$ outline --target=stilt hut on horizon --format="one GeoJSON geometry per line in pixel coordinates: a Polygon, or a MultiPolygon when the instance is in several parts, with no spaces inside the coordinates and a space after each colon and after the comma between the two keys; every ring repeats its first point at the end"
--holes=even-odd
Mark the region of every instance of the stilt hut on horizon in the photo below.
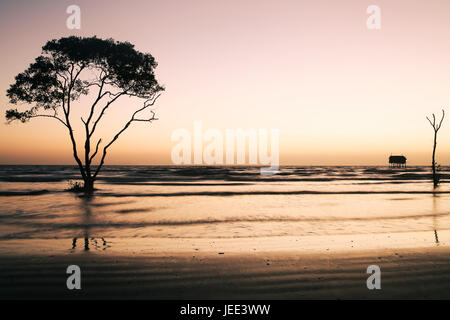
{"type": "Polygon", "coordinates": [[[401,155],[391,155],[389,158],[389,163],[390,167],[403,168],[401,167],[406,168],[406,162],[407,158],[405,156],[401,155]]]}

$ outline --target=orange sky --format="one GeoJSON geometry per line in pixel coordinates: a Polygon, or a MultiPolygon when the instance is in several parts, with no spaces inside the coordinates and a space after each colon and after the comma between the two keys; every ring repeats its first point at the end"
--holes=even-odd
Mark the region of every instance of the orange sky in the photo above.
{"type": "MultiPolygon", "coordinates": [[[[166,88],[156,107],[159,120],[151,125],[136,122],[110,150],[106,164],[171,164],[172,132],[179,128],[193,129],[194,121],[201,120],[205,128],[229,129],[270,128],[280,129],[280,164],[314,165],[319,164],[344,164],[348,165],[385,164],[390,153],[404,153],[411,164],[429,164],[431,155],[432,129],[424,117],[450,105],[450,0],[414,0],[267,1],[261,0],[193,1],[34,1],[0,1],[0,37],[2,45],[0,84],[0,103],[2,116],[9,107],[6,92],[15,75],[25,69],[40,52],[40,48],[50,39],[71,35],[107,37],[134,43],[138,50],[152,53],[159,63],[156,73],[158,79],[166,88]],[[82,30],[66,29],[66,7],[75,3],[81,7],[82,30]],[[381,30],[368,30],[366,26],[366,8],[373,3],[381,8],[381,30]]],[[[35,119],[28,124],[0,122],[0,163],[35,164],[73,164],[70,144],[64,127],[52,119],[35,119]]],[[[109,137],[122,126],[133,105],[126,99],[118,102],[108,114],[101,133],[109,137]]],[[[450,165],[450,108],[446,108],[449,114],[439,134],[438,162],[450,165]]],[[[80,112],[86,112],[86,104],[80,103],[80,112]]]]}

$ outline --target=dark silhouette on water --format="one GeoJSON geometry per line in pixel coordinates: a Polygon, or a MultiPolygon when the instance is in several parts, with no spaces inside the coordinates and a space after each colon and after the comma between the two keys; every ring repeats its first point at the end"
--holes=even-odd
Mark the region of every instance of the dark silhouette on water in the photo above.
{"type": "Polygon", "coordinates": [[[427,117],[426,117],[429,122],[433,128],[434,132],[434,139],[432,157],[432,171],[433,185],[435,189],[439,184],[440,180],[439,172],[438,174],[437,171],[439,171],[439,166],[436,165],[435,158],[437,142],[437,134],[439,130],[440,129],[445,116],[445,112],[446,111],[442,110],[442,117],[438,124],[436,121],[436,118],[434,112],[432,115],[433,121],[432,121],[427,117]]]}
{"type": "MultiPolygon", "coordinates": [[[[83,219],[82,223],[84,230],[84,251],[89,251],[91,243],[95,249],[100,250],[105,250],[111,247],[103,237],[101,237],[102,244],[100,246],[96,238],[90,237],[90,226],[92,222],[92,215],[91,204],[92,196],[87,196],[85,197],[81,197],[82,201],[81,207],[83,211],[83,219]]],[[[71,252],[75,251],[77,244],[78,237],[74,237],[72,241],[72,245],[71,252]]]]}
{"type": "Polygon", "coordinates": [[[433,194],[433,214],[434,212],[433,219],[433,226],[435,239],[435,243],[439,246],[439,241],[438,234],[437,229],[438,231],[438,218],[439,214],[438,209],[438,202],[439,194],[433,194]]]}
{"type": "Polygon", "coordinates": [[[404,156],[402,155],[398,156],[392,155],[389,157],[389,161],[390,167],[402,167],[406,168],[406,162],[407,158],[404,156]]]}
{"type": "Polygon", "coordinates": [[[154,112],[149,108],[156,102],[160,92],[165,89],[158,84],[153,73],[157,63],[152,55],[139,52],[135,50],[133,45],[128,42],[117,42],[112,39],[103,40],[95,37],[85,38],[73,36],[47,42],[42,49],[42,54],[29,66],[27,70],[17,75],[14,82],[6,92],[11,104],[21,103],[32,104],[31,108],[23,112],[16,109],[10,109],[5,112],[8,122],[18,120],[24,123],[33,118],[53,118],[66,127],[72,146],[74,158],[77,164],[84,182],[84,192],[91,193],[94,189],[94,183],[104,163],[108,149],[133,122],[151,122],[157,119],[154,112]],[[140,98],[142,103],[112,139],[103,146],[103,151],[98,152],[103,139],[98,139],[93,149],[91,145],[97,126],[112,103],[122,96],[140,98]],[[94,100],[86,117],[81,119],[84,126],[85,137],[84,146],[84,163],[78,152],[73,128],[70,117],[73,107],[72,103],[81,97],[89,94],[91,90],[95,90],[94,100]],[[91,164],[98,153],[100,157],[98,164],[95,169],[91,164]],[[141,113],[146,110],[150,110],[150,114],[145,116],[141,113]]]}

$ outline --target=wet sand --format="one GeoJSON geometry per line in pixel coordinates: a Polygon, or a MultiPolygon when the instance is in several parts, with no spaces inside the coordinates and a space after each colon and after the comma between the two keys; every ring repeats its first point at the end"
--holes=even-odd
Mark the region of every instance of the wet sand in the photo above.
{"type": "Polygon", "coordinates": [[[267,299],[393,299],[450,298],[450,252],[446,246],[422,248],[357,250],[320,252],[277,251],[261,252],[199,252],[194,249],[190,252],[169,253],[159,252],[116,255],[98,254],[94,252],[80,252],[76,254],[61,254],[51,255],[44,253],[20,255],[12,254],[0,254],[0,298],[28,299],[33,298],[46,299],[51,298],[70,299],[267,299]],[[70,291],[66,287],[66,267],[72,264],[80,265],[82,275],[82,289],[70,291]],[[367,266],[377,264],[381,269],[381,290],[368,290],[366,286],[367,266]]]}

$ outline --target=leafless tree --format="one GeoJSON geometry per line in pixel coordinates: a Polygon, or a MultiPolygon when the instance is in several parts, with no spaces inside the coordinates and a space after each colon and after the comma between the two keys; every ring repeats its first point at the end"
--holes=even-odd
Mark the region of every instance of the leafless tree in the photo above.
{"type": "Polygon", "coordinates": [[[436,173],[436,165],[435,158],[437,142],[437,134],[439,130],[440,129],[445,116],[445,112],[446,111],[442,110],[442,117],[439,122],[438,124],[436,121],[436,117],[434,113],[432,115],[432,120],[429,119],[431,118],[426,117],[429,122],[433,128],[434,132],[434,139],[432,157],[432,166],[433,184],[435,189],[439,184],[439,174],[436,173]]]}

